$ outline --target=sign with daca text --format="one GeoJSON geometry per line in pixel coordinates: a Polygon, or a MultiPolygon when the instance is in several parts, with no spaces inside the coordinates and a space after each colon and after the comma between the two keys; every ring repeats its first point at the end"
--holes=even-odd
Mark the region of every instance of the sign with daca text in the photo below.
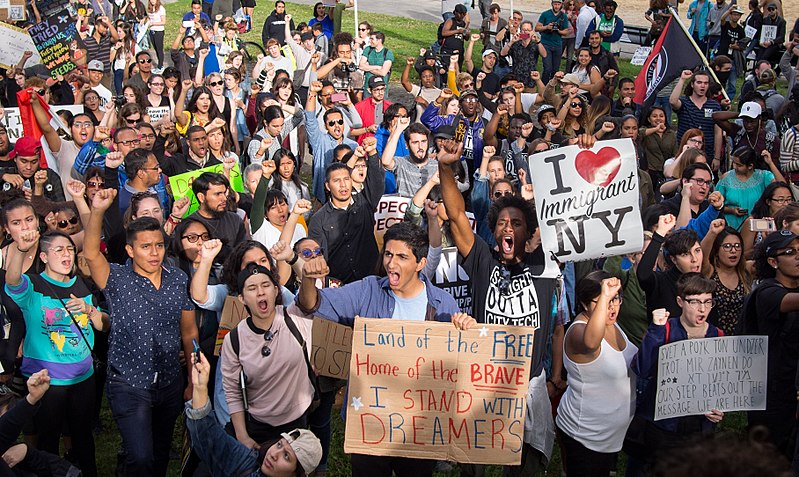
{"type": "Polygon", "coordinates": [[[530,169],[536,196],[536,210],[544,249],[561,261],[579,261],[640,251],[643,244],[643,231],[639,209],[639,195],[637,169],[637,159],[633,142],[629,138],[599,142],[591,149],[580,149],[576,145],[542,152],[530,156],[530,169]]]}
{"type": "MultiPolygon", "coordinates": [[[[191,201],[188,211],[184,217],[189,215],[199,208],[199,203],[191,188],[191,184],[193,179],[206,172],[213,172],[223,174],[224,164],[217,164],[208,167],[169,177],[169,183],[175,201],[185,197],[189,197],[191,201]]],[[[231,187],[234,191],[241,192],[245,191],[240,169],[237,163],[230,172],[230,179],[231,187]]]]}
{"type": "Polygon", "coordinates": [[[768,336],[729,336],[724,337],[684,340],[662,345],[658,351],[657,389],[655,407],[655,420],[691,415],[705,414],[715,409],[721,411],[766,410],[768,336]]]}
{"type": "Polygon", "coordinates": [[[77,64],[73,61],[72,52],[77,50],[77,41],[78,35],[75,22],[71,20],[70,14],[66,10],[62,10],[32,26],[29,30],[30,35],[40,55],[42,64],[48,69],[52,78],[56,79],[59,75],[64,75],[77,68],[77,64]]]}
{"type": "Polygon", "coordinates": [[[354,324],[344,449],[348,453],[441,460],[470,463],[519,465],[523,445],[527,390],[533,346],[533,329],[480,325],[468,331],[459,331],[450,323],[361,318],[357,317],[354,324]]]}
{"type": "MultiPolygon", "coordinates": [[[[381,249],[383,242],[383,236],[386,230],[397,223],[404,221],[405,213],[412,199],[410,198],[393,195],[384,195],[381,199],[376,208],[374,216],[375,220],[374,232],[378,248],[381,249]]],[[[473,212],[466,212],[474,231],[476,232],[476,223],[473,212]]],[[[422,211],[423,216],[426,213],[422,211]]]]}

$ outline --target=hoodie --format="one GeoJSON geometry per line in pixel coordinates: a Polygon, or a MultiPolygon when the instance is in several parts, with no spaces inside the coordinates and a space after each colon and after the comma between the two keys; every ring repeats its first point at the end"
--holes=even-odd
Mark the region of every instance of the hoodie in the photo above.
{"type": "MultiPolygon", "coordinates": [[[[268,39],[273,38],[277,40],[281,46],[285,44],[285,13],[279,15],[274,9],[266,19],[262,31],[262,44],[266,46],[268,39]]],[[[291,31],[295,30],[295,26],[292,18],[289,25],[291,31]]]]}

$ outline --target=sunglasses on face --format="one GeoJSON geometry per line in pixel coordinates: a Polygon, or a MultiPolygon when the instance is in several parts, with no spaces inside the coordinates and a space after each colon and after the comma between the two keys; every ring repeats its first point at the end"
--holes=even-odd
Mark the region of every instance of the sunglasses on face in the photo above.
{"type": "Polygon", "coordinates": [[[224,85],[224,81],[220,80],[218,81],[213,81],[209,82],[209,86],[212,87],[224,85]]]}
{"type": "Polygon", "coordinates": [[[100,182],[90,181],[86,184],[88,188],[103,188],[104,186],[104,182],[100,182]]]}
{"type": "Polygon", "coordinates": [[[57,227],[60,229],[64,229],[68,227],[68,225],[75,225],[77,224],[79,220],[77,216],[74,216],[69,219],[65,220],[61,220],[57,222],[57,227]]]}
{"type": "Polygon", "coordinates": [[[41,96],[45,95],[46,91],[45,89],[38,89],[40,90],[36,90],[36,93],[41,96]]]}
{"type": "Polygon", "coordinates": [[[582,103],[578,102],[571,102],[570,105],[570,107],[575,108],[581,108],[583,107],[582,103]]]}
{"type": "Polygon", "coordinates": [[[139,64],[152,63],[152,59],[142,59],[138,61],[139,64]]]}
{"type": "Polygon", "coordinates": [[[134,124],[140,121],[141,119],[141,117],[137,118],[129,118],[131,117],[125,118],[125,120],[128,124],[134,124]]]}
{"type": "Polygon", "coordinates": [[[153,82],[155,83],[150,83],[150,86],[153,87],[163,87],[165,84],[162,82],[153,82]]]}
{"type": "Polygon", "coordinates": [[[504,196],[511,196],[513,195],[513,191],[495,191],[494,193],[494,197],[498,199],[504,196]]]}
{"type": "Polygon", "coordinates": [[[267,330],[264,335],[264,340],[266,344],[261,348],[261,353],[263,357],[269,357],[271,354],[271,348],[269,347],[275,336],[277,332],[273,333],[271,330],[267,330]]]}
{"type": "Polygon", "coordinates": [[[210,234],[206,232],[205,233],[199,234],[186,234],[180,238],[185,239],[191,243],[196,243],[200,238],[204,241],[206,241],[210,240],[210,234]]]}
{"type": "Polygon", "coordinates": [[[302,250],[299,252],[302,257],[307,260],[311,259],[318,256],[322,256],[324,254],[324,250],[320,247],[317,248],[312,250],[310,249],[302,250]]]}
{"type": "Polygon", "coordinates": [[[359,31],[369,31],[368,28],[360,28],[359,26],[359,31]]]}
{"type": "Polygon", "coordinates": [[[327,122],[327,124],[329,127],[333,127],[337,124],[340,125],[344,125],[344,120],[342,119],[338,119],[340,120],[332,120],[327,122]]]}

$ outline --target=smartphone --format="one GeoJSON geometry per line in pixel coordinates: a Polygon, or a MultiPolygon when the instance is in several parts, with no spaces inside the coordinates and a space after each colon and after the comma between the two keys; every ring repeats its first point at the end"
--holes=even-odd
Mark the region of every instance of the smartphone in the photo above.
{"type": "Polygon", "coordinates": [[[750,221],[750,230],[754,232],[772,232],[776,230],[775,222],[773,218],[769,218],[757,219],[752,218],[750,221]]]}
{"type": "Polygon", "coordinates": [[[331,96],[331,100],[333,103],[342,102],[347,100],[347,93],[333,93],[331,96]]]}
{"type": "Polygon", "coordinates": [[[194,22],[191,20],[186,20],[182,22],[182,26],[187,29],[189,29],[193,27],[194,26],[194,22]]]}
{"type": "Polygon", "coordinates": [[[197,339],[192,339],[193,349],[193,351],[195,355],[195,364],[199,364],[200,362],[200,348],[196,340],[197,339]]]}
{"type": "Polygon", "coordinates": [[[520,39],[525,40],[530,38],[530,34],[528,33],[520,33],[519,36],[520,39]]]}

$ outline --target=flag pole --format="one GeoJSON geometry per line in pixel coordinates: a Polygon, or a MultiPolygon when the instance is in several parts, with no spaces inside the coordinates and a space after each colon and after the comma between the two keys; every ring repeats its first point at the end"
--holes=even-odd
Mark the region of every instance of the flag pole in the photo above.
{"type": "Polygon", "coordinates": [[[354,29],[354,38],[359,38],[359,33],[358,29],[359,25],[358,4],[358,0],[354,0],[353,4],[354,10],[354,20],[355,24],[354,29]]]}
{"type": "Polygon", "coordinates": [[[672,6],[668,6],[674,20],[676,21],[695,49],[699,54],[705,68],[712,77],[721,87],[721,91],[726,101],[731,101],[726,92],[726,85],[722,85],[718,79],[714,71],[710,66],[708,61],[703,51],[699,47],[679,17],[678,11],[677,13],[672,6]]]}

